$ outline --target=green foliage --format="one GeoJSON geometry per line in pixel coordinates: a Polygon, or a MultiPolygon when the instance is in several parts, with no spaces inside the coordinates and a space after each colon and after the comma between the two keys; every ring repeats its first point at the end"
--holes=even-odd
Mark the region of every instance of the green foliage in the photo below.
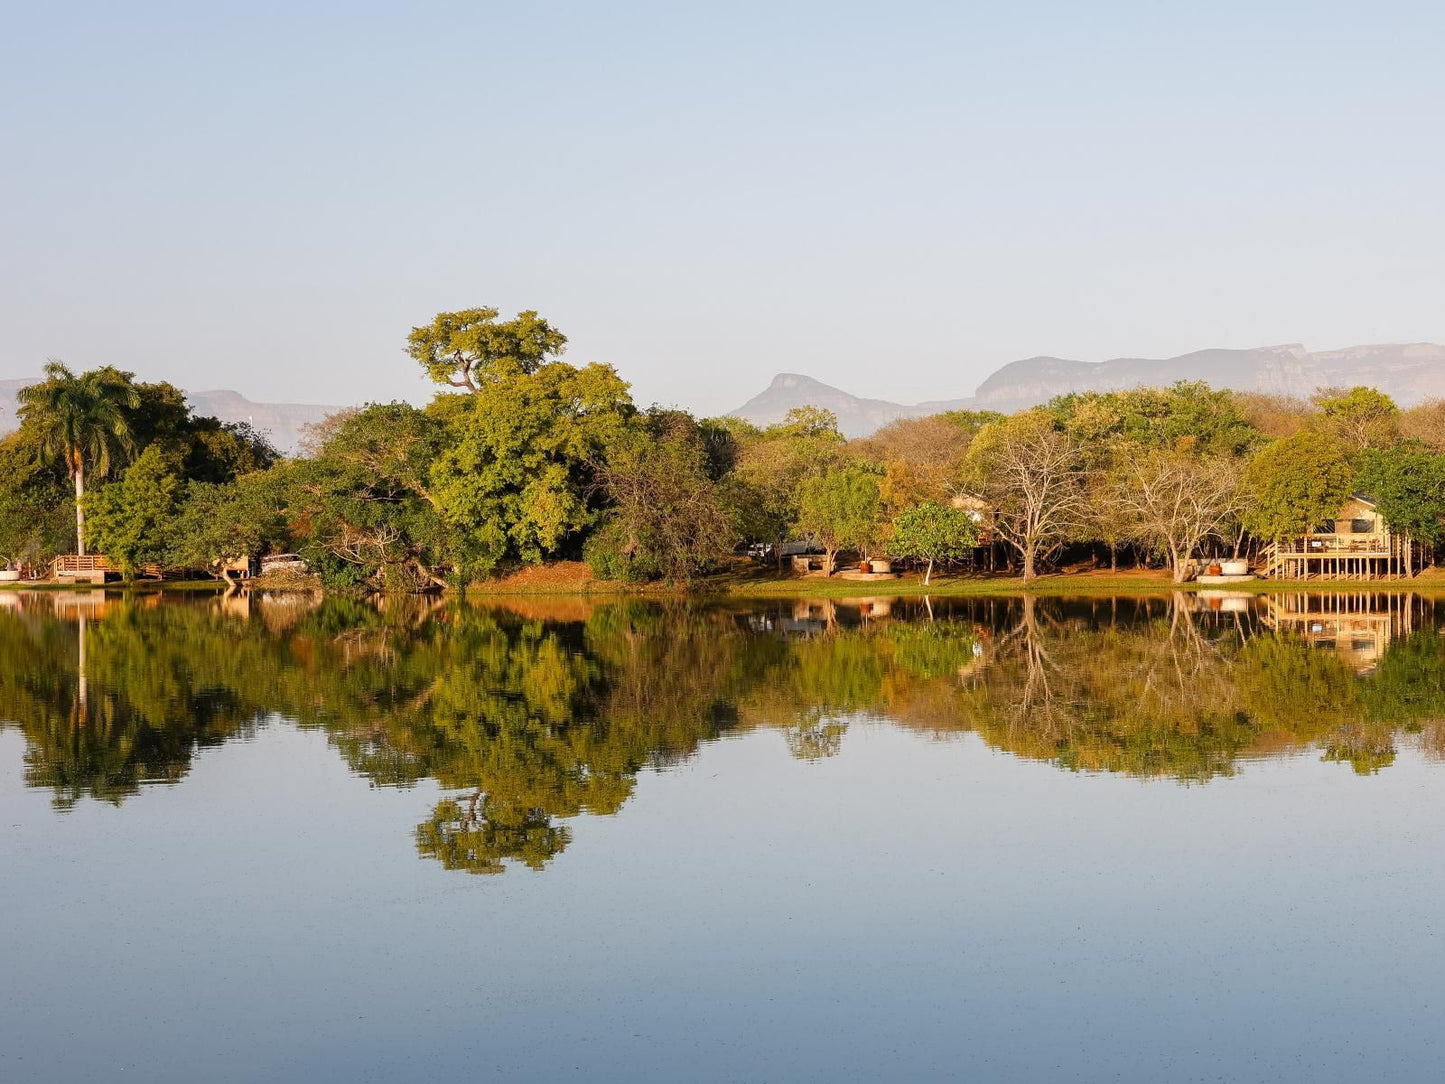
{"type": "Polygon", "coordinates": [[[153,445],[145,450],[125,472],[121,480],[101,487],[86,496],[86,510],[91,534],[95,547],[130,576],[142,565],[166,562],[168,544],[175,531],[183,483],[171,470],[159,448],[153,445]]]}
{"type": "Polygon", "coordinates": [[[636,579],[666,578],[669,582],[688,581],[731,554],[736,534],[724,496],[712,475],[715,464],[711,457],[707,431],[684,412],[654,410],[612,442],[596,472],[599,483],[611,505],[606,526],[583,552],[595,572],[607,578],[636,579]]]}
{"type": "Polygon", "coordinates": [[[985,426],[1005,419],[1006,415],[995,411],[953,410],[936,415],[950,424],[967,437],[975,436],[985,426]]]}
{"type": "Polygon", "coordinates": [[[798,527],[826,550],[830,556],[841,549],[852,548],[864,550],[877,538],[881,508],[878,481],[874,474],[858,466],[849,465],[833,469],[805,480],[800,488],[798,527]]]}
{"type": "Polygon", "coordinates": [[[1408,533],[1414,540],[1434,545],[1445,539],[1445,457],[1422,442],[1413,441],[1398,444],[1387,449],[1366,449],[1362,456],[1359,478],[1359,487],[1375,500],[1381,513],[1393,531],[1408,533]]]}
{"type": "Polygon", "coordinates": [[[60,362],[52,361],[45,366],[45,380],[19,390],[19,415],[22,425],[38,435],[42,453],[48,458],[62,462],[72,476],[89,469],[104,478],[134,447],[134,413],[142,402],[131,375],[108,366],[76,375],[60,362]]]}
{"type": "Polygon", "coordinates": [[[1313,431],[1305,431],[1270,444],[1252,458],[1243,471],[1243,485],[1249,503],[1242,517],[1245,527],[1262,538],[1274,539],[1304,535],[1325,521],[1332,520],[1354,486],[1354,472],[1343,449],[1327,435],[1313,431]]]}
{"type": "Polygon", "coordinates": [[[1215,391],[1203,382],[1181,381],[1169,388],[1139,389],[1125,391],[1072,393],[1052,399],[1048,408],[1064,427],[1079,439],[1101,448],[1116,437],[1139,447],[1236,455],[1245,454],[1260,439],[1228,390],[1215,391]]]}
{"type": "Polygon", "coordinates": [[[1348,389],[1327,389],[1317,394],[1312,400],[1324,418],[1326,430],[1355,450],[1386,447],[1398,439],[1398,408],[1390,397],[1371,387],[1358,386],[1348,389]]]}
{"type": "Polygon", "coordinates": [[[625,526],[612,517],[607,517],[589,534],[582,550],[582,556],[593,576],[599,580],[613,582],[643,582],[651,577],[652,571],[647,562],[629,549],[630,538],[625,526]]]}
{"type": "Polygon", "coordinates": [[[969,511],[935,501],[926,501],[904,510],[894,519],[889,551],[895,555],[926,561],[928,566],[925,583],[929,581],[934,563],[965,559],[977,544],[980,530],[978,521],[969,511]]]}
{"type": "Polygon", "coordinates": [[[188,487],[187,496],[175,525],[175,539],[170,551],[172,560],[182,568],[211,569],[224,559],[243,558],[252,560],[269,552],[289,552],[293,544],[286,514],[293,471],[285,464],[266,471],[248,473],[228,484],[194,482],[188,487]]]}
{"type": "Polygon", "coordinates": [[[132,387],[137,394],[136,406],[130,415],[131,433],[137,449],[157,447],[178,473],[187,480],[214,483],[227,482],[243,474],[266,469],[279,459],[279,454],[266,437],[247,423],[222,423],[213,417],[194,415],[180,390],[168,383],[133,383],[132,387]]]}
{"type": "Polygon", "coordinates": [[[484,307],[438,314],[430,325],[413,328],[408,337],[407,353],[420,363],[434,382],[478,393],[495,382],[533,373],[564,350],[567,339],[534,311],[523,311],[510,321],[498,321],[498,309],[484,307]]]}
{"type": "Polygon", "coordinates": [[[741,444],[735,473],[728,481],[729,499],[738,528],[746,541],[780,542],[798,529],[800,491],[804,482],[842,462],[845,442],[832,412],[819,408],[807,407],[791,410],[782,422],[762,430],[732,431],[741,444]]]}
{"type": "Polygon", "coordinates": [[[288,520],[298,527],[299,549],[326,582],[335,586],[427,590],[442,583],[437,568],[459,564],[457,538],[447,528],[431,479],[436,459],[448,440],[445,426],[436,416],[401,402],[367,407],[338,419],[312,459],[295,462],[274,479],[285,486],[284,504],[288,520]]]}
{"type": "Polygon", "coordinates": [[[635,412],[625,384],[610,367],[594,364],[580,370],[559,362],[498,378],[482,396],[441,398],[431,411],[447,425],[448,442],[431,468],[432,493],[446,525],[458,538],[459,561],[478,573],[487,573],[506,561],[537,563],[558,552],[597,520],[597,510],[592,503],[596,465],[624,434],[635,412]]]}
{"type": "Polygon", "coordinates": [[[47,462],[38,444],[38,435],[31,429],[23,428],[0,439],[0,565],[11,566],[18,562],[30,567],[42,566],[51,556],[69,547],[74,541],[74,508],[63,468],[47,462]]]}

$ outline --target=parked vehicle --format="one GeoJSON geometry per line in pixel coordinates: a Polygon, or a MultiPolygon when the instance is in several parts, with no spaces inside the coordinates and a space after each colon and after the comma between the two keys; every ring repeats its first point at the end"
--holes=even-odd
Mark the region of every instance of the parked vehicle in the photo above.
{"type": "Polygon", "coordinates": [[[310,566],[300,555],[291,553],[264,556],[260,560],[260,574],[264,576],[272,573],[287,572],[310,573],[310,566]]]}

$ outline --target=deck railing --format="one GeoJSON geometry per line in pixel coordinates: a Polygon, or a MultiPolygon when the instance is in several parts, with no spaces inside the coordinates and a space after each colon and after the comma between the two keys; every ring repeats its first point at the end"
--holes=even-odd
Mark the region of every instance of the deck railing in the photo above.
{"type": "Polygon", "coordinates": [[[77,555],[71,554],[58,556],[54,562],[54,572],[57,577],[71,575],[113,572],[120,573],[119,569],[110,563],[104,555],[77,555]]]}
{"type": "MultiPolygon", "coordinates": [[[[70,554],[57,556],[52,563],[55,578],[103,575],[122,576],[122,569],[108,560],[104,555],[93,554],[81,555],[70,554]]],[[[165,578],[165,572],[159,564],[138,565],[134,573],[141,578],[158,579],[165,578]]]]}
{"type": "Polygon", "coordinates": [[[1280,556],[1305,556],[1339,554],[1364,557],[1385,557],[1393,555],[1394,549],[1390,538],[1378,536],[1316,535],[1300,538],[1285,539],[1278,546],[1277,551],[1280,556]]]}

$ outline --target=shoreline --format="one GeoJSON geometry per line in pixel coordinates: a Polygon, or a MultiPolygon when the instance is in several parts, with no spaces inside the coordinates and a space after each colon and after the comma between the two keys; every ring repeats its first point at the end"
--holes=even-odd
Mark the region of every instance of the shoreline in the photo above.
{"type": "MultiPolygon", "coordinates": [[[[939,577],[925,587],[920,577],[910,575],[891,581],[856,581],[815,577],[717,577],[687,586],[621,583],[591,580],[546,584],[474,583],[459,591],[443,591],[440,597],[484,600],[488,598],[541,597],[623,599],[752,599],[812,597],[957,597],[997,595],[1073,596],[1082,595],[1132,595],[1212,592],[1255,595],[1281,592],[1445,594],[1445,575],[1371,580],[1284,580],[1262,579],[1223,585],[1201,584],[1194,580],[1178,584],[1167,578],[1129,573],[1090,572],[1042,574],[1026,584],[1019,576],[939,577]]],[[[225,593],[229,586],[223,580],[193,580],[189,581],[88,584],[19,581],[0,583],[0,591],[85,592],[100,590],[144,594],[174,592],[225,593]]],[[[296,588],[256,583],[253,588],[275,593],[317,593],[316,587],[296,588]]]]}

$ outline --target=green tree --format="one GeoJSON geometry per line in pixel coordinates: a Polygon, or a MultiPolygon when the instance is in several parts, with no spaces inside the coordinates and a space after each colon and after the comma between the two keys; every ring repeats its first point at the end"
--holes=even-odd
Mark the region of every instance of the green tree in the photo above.
{"type": "Polygon", "coordinates": [[[29,428],[23,428],[0,439],[0,562],[9,567],[20,563],[32,567],[43,564],[47,558],[69,545],[74,532],[74,515],[71,507],[70,486],[61,465],[47,461],[40,448],[37,434],[29,428]]]}
{"type": "Polygon", "coordinates": [[[461,388],[476,395],[495,382],[535,372],[565,349],[567,339],[534,311],[523,311],[510,321],[498,321],[499,311],[491,306],[438,314],[430,325],[413,328],[408,337],[407,353],[422,365],[433,382],[461,388]]]}
{"type": "Polygon", "coordinates": [[[837,551],[847,548],[863,550],[875,539],[879,527],[880,499],[877,476],[858,466],[848,465],[806,479],[800,488],[798,527],[825,549],[827,573],[832,574],[837,551]]]}
{"type": "Polygon", "coordinates": [[[979,524],[967,510],[930,500],[906,509],[894,519],[890,553],[928,562],[923,583],[929,586],[935,561],[952,561],[968,557],[979,538],[979,524]]]}
{"type": "Polygon", "coordinates": [[[605,578],[630,579],[666,578],[669,582],[686,581],[731,554],[737,537],[723,496],[710,473],[709,445],[704,428],[683,412],[655,410],[608,448],[605,460],[595,466],[597,478],[611,505],[604,526],[588,541],[587,556],[596,573],[605,578]]]}
{"type": "Polygon", "coordinates": [[[1407,534],[1418,541],[1434,545],[1439,544],[1445,536],[1445,457],[1422,442],[1410,441],[1385,449],[1368,449],[1363,453],[1359,477],[1359,488],[1376,500],[1380,511],[1392,530],[1407,534]]]}
{"type": "Polygon", "coordinates": [[[404,403],[377,404],[336,417],[325,428],[320,444],[312,458],[297,462],[277,478],[288,488],[283,497],[289,521],[301,527],[301,550],[325,579],[335,584],[374,588],[425,589],[445,585],[438,566],[456,566],[465,539],[447,525],[438,486],[433,480],[434,469],[451,438],[445,420],[435,411],[423,411],[404,403]]]}
{"type": "Polygon", "coordinates": [[[103,477],[136,447],[133,434],[133,412],[141,405],[130,374],[108,367],[92,370],[77,376],[57,360],[45,365],[45,380],[19,390],[21,422],[38,433],[44,454],[61,460],[74,484],[77,554],[86,554],[85,519],[85,483],[88,469],[103,477]]]}
{"type": "Polygon", "coordinates": [[[781,422],[760,431],[737,433],[741,445],[736,467],[727,484],[739,527],[747,541],[774,543],[780,569],[783,542],[798,526],[800,492],[805,481],[843,462],[845,441],[833,413],[813,406],[792,409],[781,422]]]}
{"type": "Polygon", "coordinates": [[[1085,446],[1102,451],[1114,438],[1121,438],[1127,445],[1208,454],[1242,455],[1257,443],[1259,435],[1239,407],[1232,392],[1214,390],[1202,382],[1181,381],[1168,388],[1146,388],[1121,391],[1071,393],[1052,400],[1048,407],[1064,429],[1085,446]]]}
{"type": "Polygon", "coordinates": [[[128,467],[119,481],[101,486],[85,498],[94,543],[97,549],[118,565],[127,577],[132,576],[139,566],[166,561],[168,544],[174,533],[182,490],[182,481],[172,472],[158,446],[151,445],[128,467]]]}
{"type": "Polygon", "coordinates": [[[1355,474],[1343,449],[1337,441],[1318,431],[1307,430],[1268,445],[1245,465],[1242,482],[1248,505],[1241,518],[1245,528],[1260,538],[1275,539],[1305,535],[1323,522],[1333,519],[1352,490],[1355,474]]]}
{"type": "Polygon", "coordinates": [[[191,482],[177,520],[171,552],[173,561],[182,568],[212,569],[225,560],[237,558],[253,559],[271,551],[289,551],[292,542],[287,513],[292,467],[280,465],[269,470],[249,473],[228,484],[191,482]]]}
{"type": "Polygon", "coordinates": [[[626,430],[635,412],[626,385],[609,366],[593,364],[581,369],[554,361],[530,372],[516,371],[496,378],[483,396],[441,396],[429,412],[447,427],[447,440],[430,471],[430,490],[448,528],[456,534],[459,560],[471,570],[485,574],[507,560],[536,564],[574,540],[597,520],[595,466],[626,430]]]}
{"type": "Polygon", "coordinates": [[[1355,451],[1388,446],[1398,440],[1399,408],[1389,396],[1371,387],[1357,386],[1349,389],[1334,388],[1322,390],[1313,397],[1312,401],[1324,418],[1327,429],[1355,451]]]}

